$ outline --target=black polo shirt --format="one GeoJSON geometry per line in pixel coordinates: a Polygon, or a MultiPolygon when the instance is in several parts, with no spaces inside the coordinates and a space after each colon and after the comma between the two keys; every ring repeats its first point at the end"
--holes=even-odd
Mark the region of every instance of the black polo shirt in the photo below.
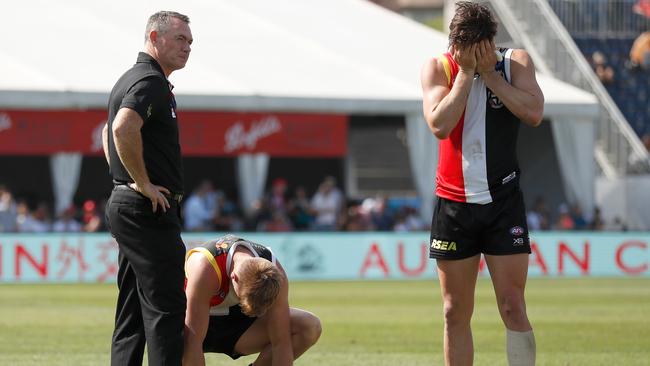
{"type": "MultiPolygon", "coordinates": [[[[113,121],[119,109],[128,108],[137,112],[145,123],[141,129],[144,162],[149,179],[153,184],[163,186],[167,188],[174,193],[183,193],[183,173],[175,99],[171,91],[173,87],[166,78],[159,64],[149,54],[141,52],[138,56],[137,63],[118,80],[111,92],[108,107],[108,121],[109,131],[112,131],[113,121]]],[[[114,182],[134,182],[123,165],[117,153],[111,132],[108,141],[110,165],[110,169],[114,182]]]]}

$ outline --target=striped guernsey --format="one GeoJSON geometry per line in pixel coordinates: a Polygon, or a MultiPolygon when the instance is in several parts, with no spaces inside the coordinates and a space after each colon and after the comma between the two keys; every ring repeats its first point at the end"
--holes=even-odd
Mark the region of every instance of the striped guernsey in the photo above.
{"type": "MultiPolygon", "coordinates": [[[[491,91],[486,86],[480,76],[475,75],[465,109],[458,123],[447,138],[439,142],[439,159],[436,177],[436,195],[450,200],[469,203],[486,204],[498,199],[518,188],[519,170],[516,155],[517,136],[520,122],[491,91]]],[[[449,52],[439,57],[444,67],[450,89],[460,69],[449,52]]],[[[510,65],[512,49],[500,49],[504,59],[497,63],[495,69],[503,75],[507,82],[511,83],[510,65]]]]}

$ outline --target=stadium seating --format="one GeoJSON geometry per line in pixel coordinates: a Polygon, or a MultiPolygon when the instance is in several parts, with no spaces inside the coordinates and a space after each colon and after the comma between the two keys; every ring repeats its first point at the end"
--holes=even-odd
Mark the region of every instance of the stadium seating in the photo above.
{"type": "Polygon", "coordinates": [[[585,57],[589,60],[594,52],[599,51],[605,54],[608,64],[612,66],[615,72],[614,82],[605,86],[607,90],[618,106],[634,130],[641,136],[650,132],[650,107],[648,103],[648,97],[650,93],[650,72],[638,69],[630,68],[628,64],[630,48],[635,38],[619,39],[601,39],[575,38],[576,43],[585,57]]]}
{"type": "Polygon", "coordinates": [[[636,1],[631,0],[606,2],[585,0],[581,1],[549,0],[551,6],[572,36],[577,45],[587,60],[591,62],[591,55],[598,50],[606,56],[608,64],[614,69],[615,75],[614,82],[604,86],[631,126],[639,136],[650,133],[650,104],[648,100],[650,93],[650,71],[631,68],[629,62],[629,51],[636,37],[642,32],[650,29],[650,20],[641,16],[633,14],[632,8],[636,1]]]}

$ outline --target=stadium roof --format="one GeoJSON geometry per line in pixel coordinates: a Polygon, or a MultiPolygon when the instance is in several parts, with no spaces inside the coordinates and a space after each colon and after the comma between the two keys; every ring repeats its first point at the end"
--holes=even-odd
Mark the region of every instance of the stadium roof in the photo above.
{"type": "MultiPolygon", "coordinates": [[[[231,110],[325,111],[343,113],[405,113],[421,110],[419,71],[425,60],[447,48],[446,36],[364,0],[214,0],[154,1],[20,0],[3,4],[4,29],[11,31],[0,51],[0,108],[105,108],[111,87],[120,75],[135,62],[137,54],[143,47],[145,22],[148,16],[158,10],[170,9],[189,15],[195,43],[187,67],[171,75],[179,103],[184,109],[231,110]]],[[[540,75],[538,79],[545,93],[547,116],[562,114],[594,116],[597,112],[596,100],[592,95],[560,81],[540,75]]]]}

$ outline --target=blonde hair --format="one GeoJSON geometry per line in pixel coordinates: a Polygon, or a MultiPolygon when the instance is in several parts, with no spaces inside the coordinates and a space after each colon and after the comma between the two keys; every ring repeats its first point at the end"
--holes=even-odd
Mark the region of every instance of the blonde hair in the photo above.
{"type": "Polygon", "coordinates": [[[243,313],[249,316],[260,316],[274,303],[280,291],[280,287],[283,277],[278,268],[266,259],[260,258],[252,258],[242,262],[239,274],[239,292],[240,304],[243,313]]]}

